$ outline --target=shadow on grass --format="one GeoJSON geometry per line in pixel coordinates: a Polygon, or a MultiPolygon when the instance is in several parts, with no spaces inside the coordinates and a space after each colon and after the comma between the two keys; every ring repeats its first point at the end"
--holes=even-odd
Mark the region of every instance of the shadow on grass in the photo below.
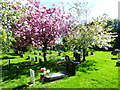
{"type": "Polygon", "coordinates": [[[96,67],[96,63],[95,65],[96,62],[92,60],[86,60],[86,61],[77,66],[76,67],[76,71],[78,71],[82,72],[87,73],[87,71],[93,71],[96,70],[94,71],[98,70],[96,67]]]}
{"type": "Polygon", "coordinates": [[[9,59],[13,59],[17,57],[11,57],[5,56],[1,58],[0,59],[2,60],[9,59]]]}
{"type": "Polygon", "coordinates": [[[8,55],[15,56],[20,56],[18,54],[12,53],[8,53],[8,55]]]}
{"type": "MultiPolygon", "coordinates": [[[[30,62],[21,62],[23,63],[11,64],[10,63],[10,68],[7,70],[2,70],[2,75],[3,81],[5,81],[9,79],[11,79],[11,80],[15,78],[18,78],[22,75],[30,76],[30,70],[28,69],[33,69],[36,73],[38,69],[39,70],[42,66],[43,65],[39,64],[32,66],[24,66],[22,65],[30,64],[30,62]]],[[[8,65],[4,66],[7,67],[7,66],[8,65]]],[[[3,66],[3,68],[4,68],[4,67],[3,66]]]]}
{"type": "Polygon", "coordinates": [[[26,90],[27,89],[27,85],[26,84],[22,84],[24,85],[21,85],[17,87],[16,87],[12,90],[26,90]]]}
{"type": "MultiPolygon", "coordinates": [[[[55,64],[54,59],[53,61],[49,61],[45,63],[41,63],[41,64],[37,62],[37,65],[33,65],[29,64],[32,62],[28,61],[24,62],[15,64],[10,64],[10,69],[7,70],[2,70],[2,75],[3,81],[5,81],[9,79],[10,80],[21,77],[21,75],[27,75],[25,76],[30,77],[30,69],[33,69],[35,72],[35,76],[38,75],[39,75],[40,69],[44,67],[51,70],[53,72],[64,71],[65,70],[64,67],[60,67],[55,64]],[[29,66],[24,66],[27,65],[29,66]]],[[[4,69],[4,67],[9,67],[7,65],[2,68],[4,69]]]]}

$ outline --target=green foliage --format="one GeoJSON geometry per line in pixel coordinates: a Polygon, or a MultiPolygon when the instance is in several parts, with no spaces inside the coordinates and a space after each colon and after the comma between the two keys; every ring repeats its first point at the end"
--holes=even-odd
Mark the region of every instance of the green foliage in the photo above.
{"type": "MultiPolygon", "coordinates": [[[[0,17],[0,50],[4,51],[2,52],[5,53],[9,52],[9,51],[13,46],[13,44],[11,43],[15,42],[15,39],[11,30],[15,28],[14,24],[13,23],[18,20],[16,19],[21,16],[22,12],[23,9],[24,9],[26,8],[21,8],[21,9],[16,10],[12,7],[18,6],[16,5],[20,5],[20,3],[15,1],[11,2],[7,0],[1,0],[0,3],[0,14],[1,12],[0,17]]],[[[21,6],[23,7],[22,4],[21,6]]]]}

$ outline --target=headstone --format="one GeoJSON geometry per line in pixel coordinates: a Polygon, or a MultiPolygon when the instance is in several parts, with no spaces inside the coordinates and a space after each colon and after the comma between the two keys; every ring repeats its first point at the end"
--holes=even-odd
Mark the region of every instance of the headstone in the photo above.
{"type": "Polygon", "coordinates": [[[19,69],[20,71],[19,66],[17,66],[16,69],[16,77],[18,77],[19,73],[19,69]]]}
{"type": "Polygon", "coordinates": [[[30,59],[30,56],[29,56],[25,59],[28,60],[30,59]]]}
{"type": "Polygon", "coordinates": [[[61,54],[61,52],[58,52],[58,56],[62,55],[61,54]]]}
{"type": "Polygon", "coordinates": [[[81,54],[82,57],[83,55],[83,51],[82,49],[80,54],[81,54]]]}
{"type": "Polygon", "coordinates": [[[68,73],[68,75],[73,76],[75,75],[75,63],[70,60],[69,56],[66,55],[65,57],[66,61],[66,70],[68,73]]]}
{"type": "Polygon", "coordinates": [[[50,53],[51,54],[52,54],[51,50],[50,53]]]}
{"type": "Polygon", "coordinates": [[[92,48],[91,50],[91,54],[89,55],[93,55],[94,50],[92,48]]]}
{"type": "Polygon", "coordinates": [[[116,66],[120,66],[120,61],[118,61],[117,63],[116,61],[116,66]]]}
{"type": "Polygon", "coordinates": [[[86,51],[85,56],[88,56],[88,51],[86,51]]]}
{"type": "Polygon", "coordinates": [[[23,54],[18,55],[22,58],[23,58],[23,54]]]}
{"type": "Polygon", "coordinates": [[[39,64],[42,64],[42,60],[43,59],[39,58],[39,64]]]}
{"type": "Polygon", "coordinates": [[[111,54],[113,55],[117,55],[118,52],[116,51],[112,51],[111,54]]]}
{"type": "Polygon", "coordinates": [[[37,57],[35,57],[35,62],[37,62],[37,57]]]}
{"type": "Polygon", "coordinates": [[[8,67],[10,70],[10,60],[8,60],[8,67]]]}
{"type": "Polygon", "coordinates": [[[34,52],[34,55],[38,55],[38,53],[34,52]]]}
{"type": "Polygon", "coordinates": [[[76,61],[79,62],[80,62],[81,58],[80,60],[80,54],[79,54],[76,52],[73,53],[76,61]]]}
{"type": "Polygon", "coordinates": [[[41,53],[38,54],[41,55],[41,53]]]}
{"type": "Polygon", "coordinates": [[[34,70],[30,69],[30,84],[31,82],[34,86],[35,84],[35,77],[34,70]]]}
{"type": "Polygon", "coordinates": [[[120,51],[118,54],[118,61],[120,61],[120,51]]]}

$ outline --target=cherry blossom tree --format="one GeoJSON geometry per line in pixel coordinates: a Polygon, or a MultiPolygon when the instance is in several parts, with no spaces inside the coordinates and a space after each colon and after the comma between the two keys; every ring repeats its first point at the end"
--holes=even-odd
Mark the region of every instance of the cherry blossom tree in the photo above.
{"type": "Polygon", "coordinates": [[[47,61],[46,54],[47,46],[50,45],[54,45],[55,40],[61,35],[64,37],[65,35],[69,33],[69,20],[70,15],[66,15],[64,11],[64,7],[60,8],[61,7],[57,7],[53,4],[54,5],[50,8],[48,8],[40,4],[40,2],[36,0],[28,0],[28,3],[26,5],[27,9],[24,11],[23,10],[24,14],[18,20],[18,22],[15,22],[16,28],[15,27],[12,31],[16,34],[13,36],[17,37],[19,42],[17,42],[16,47],[20,47],[24,48],[25,46],[34,45],[36,47],[37,47],[41,46],[43,49],[43,55],[45,63],[47,61]]]}
{"type": "Polygon", "coordinates": [[[92,20],[94,21],[87,23],[83,24],[85,25],[78,24],[73,26],[72,29],[73,33],[72,33],[68,36],[69,38],[68,37],[68,42],[67,42],[70,47],[74,49],[75,48],[80,49],[78,48],[82,48],[83,50],[83,61],[85,61],[85,56],[86,56],[85,54],[87,49],[95,45],[99,46],[98,47],[107,49],[108,47],[112,47],[110,43],[110,42],[114,40],[114,36],[109,32],[112,30],[112,26],[110,25],[111,26],[107,26],[107,17],[105,16],[101,17],[99,17],[95,19],[92,20]]]}

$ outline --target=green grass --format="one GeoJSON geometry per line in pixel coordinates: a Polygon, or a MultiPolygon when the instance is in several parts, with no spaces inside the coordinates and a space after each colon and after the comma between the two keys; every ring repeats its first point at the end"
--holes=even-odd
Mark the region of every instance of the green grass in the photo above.
{"type": "MultiPolygon", "coordinates": [[[[59,67],[58,68],[54,62],[63,57],[63,55],[59,56],[57,54],[55,51],[51,51],[53,52],[50,56],[50,54],[47,55],[48,59],[51,55],[55,55],[56,57],[56,58],[50,61],[46,64],[45,65],[43,64],[34,66],[26,67],[22,67],[21,65],[26,63],[26,61],[32,61],[30,60],[25,60],[25,58],[29,55],[32,57],[37,56],[41,58],[43,58],[42,56],[38,55],[33,55],[33,53],[28,53],[24,54],[24,58],[20,58],[19,56],[14,56],[13,60],[12,58],[11,61],[11,69],[7,71],[7,70],[2,71],[2,81],[3,79],[2,86],[4,88],[25,88],[23,87],[32,88],[43,88],[46,86],[48,86],[50,88],[118,88],[118,67],[116,67],[116,64],[117,60],[111,60],[112,57],[118,57],[116,56],[111,55],[111,52],[106,52],[100,51],[94,52],[94,55],[90,55],[86,57],[86,61],[83,63],[77,66],[76,67],[76,75],[71,77],[66,77],[63,79],[59,80],[49,83],[41,84],[40,80],[39,79],[39,71],[41,67],[46,67],[46,68],[51,70],[51,73],[62,71],[66,70],[64,69],[66,68],[59,67]],[[30,80],[29,69],[31,69],[35,70],[35,75],[36,85],[34,86],[30,86],[29,84],[30,80]],[[18,66],[20,67],[20,74],[17,78],[16,75],[16,71],[15,67],[18,66]]],[[[65,53],[71,57],[73,57],[72,52],[65,53]]],[[[5,65],[7,64],[3,63],[10,59],[5,59],[1,62],[5,65]]],[[[40,51],[35,51],[38,52],[42,52],[40,51]]],[[[10,56],[8,57],[13,57],[11,56],[10,56]]]]}

